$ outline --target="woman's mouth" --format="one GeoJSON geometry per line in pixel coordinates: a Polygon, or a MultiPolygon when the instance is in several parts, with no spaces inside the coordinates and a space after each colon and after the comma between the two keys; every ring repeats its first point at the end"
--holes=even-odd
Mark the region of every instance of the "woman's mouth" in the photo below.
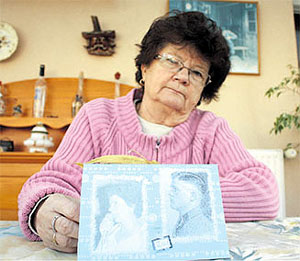
{"type": "Polygon", "coordinates": [[[172,91],[172,92],[180,95],[184,97],[185,99],[185,94],[182,92],[176,89],[166,86],[167,89],[172,91]]]}

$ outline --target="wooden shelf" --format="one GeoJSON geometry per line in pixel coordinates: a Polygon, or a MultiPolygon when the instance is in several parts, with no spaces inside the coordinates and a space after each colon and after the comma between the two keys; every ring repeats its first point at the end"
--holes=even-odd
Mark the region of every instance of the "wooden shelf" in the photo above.
{"type": "Polygon", "coordinates": [[[73,118],[53,118],[47,117],[43,118],[23,117],[0,117],[0,126],[2,126],[14,128],[18,128],[31,127],[35,126],[38,122],[41,122],[45,125],[53,129],[60,129],[66,127],[72,123],[73,118]]]}
{"type": "Polygon", "coordinates": [[[54,152],[46,153],[39,153],[19,152],[0,152],[0,163],[33,163],[35,164],[40,163],[44,163],[48,161],[54,154],[54,152]]]}
{"type": "MultiPolygon", "coordinates": [[[[48,118],[52,120],[57,119],[65,119],[72,118],[71,111],[71,106],[77,92],[78,84],[78,78],[46,78],[47,86],[47,94],[44,115],[57,117],[59,118],[48,118]]],[[[32,112],[34,93],[35,79],[21,81],[3,84],[5,92],[4,97],[7,103],[6,111],[6,115],[10,117],[13,113],[13,107],[18,104],[22,105],[23,117],[32,117],[32,112]]],[[[113,82],[104,81],[93,79],[84,79],[83,96],[85,102],[101,97],[112,99],[114,98],[115,83],[113,82]]],[[[120,95],[122,96],[127,94],[134,87],[124,84],[120,84],[120,95]]]]}

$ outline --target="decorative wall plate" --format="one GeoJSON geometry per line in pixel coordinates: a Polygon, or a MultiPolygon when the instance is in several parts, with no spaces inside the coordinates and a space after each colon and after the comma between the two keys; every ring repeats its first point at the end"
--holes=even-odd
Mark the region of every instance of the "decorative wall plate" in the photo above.
{"type": "Polygon", "coordinates": [[[14,28],[9,24],[5,22],[0,22],[0,61],[7,59],[16,51],[18,44],[18,37],[16,32],[14,28]]]}

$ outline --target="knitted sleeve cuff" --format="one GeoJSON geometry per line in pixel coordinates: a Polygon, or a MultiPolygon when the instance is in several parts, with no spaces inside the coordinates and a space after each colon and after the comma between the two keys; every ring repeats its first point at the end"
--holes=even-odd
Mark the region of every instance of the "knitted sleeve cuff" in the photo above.
{"type": "Polygon", "coordinates": [[[28,226],[32,232],[33,233],[38,236],[39,236],[36,230],[33,225],[33,217],[35,213],[35,212],[40,204],[50,196],[49,194],[45,196],[40,199],[35,205],[29,215],[28,220],[28,226]]]}

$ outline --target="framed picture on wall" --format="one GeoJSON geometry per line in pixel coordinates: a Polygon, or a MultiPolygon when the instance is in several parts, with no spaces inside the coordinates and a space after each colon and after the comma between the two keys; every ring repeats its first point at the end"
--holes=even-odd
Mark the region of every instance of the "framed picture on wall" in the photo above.
{"type": "Polygon", "coordinates": [[[230,48],[230,57],[232,65],[230,72],[234,74],[249,74],[260,75],[259,35],[258,26],[258,2],[219,1],[184,0],[169,0],[169,10],[192,11],[200,11],[213,20],[221,27],[223,34],[227,41],[230,48]]]}

